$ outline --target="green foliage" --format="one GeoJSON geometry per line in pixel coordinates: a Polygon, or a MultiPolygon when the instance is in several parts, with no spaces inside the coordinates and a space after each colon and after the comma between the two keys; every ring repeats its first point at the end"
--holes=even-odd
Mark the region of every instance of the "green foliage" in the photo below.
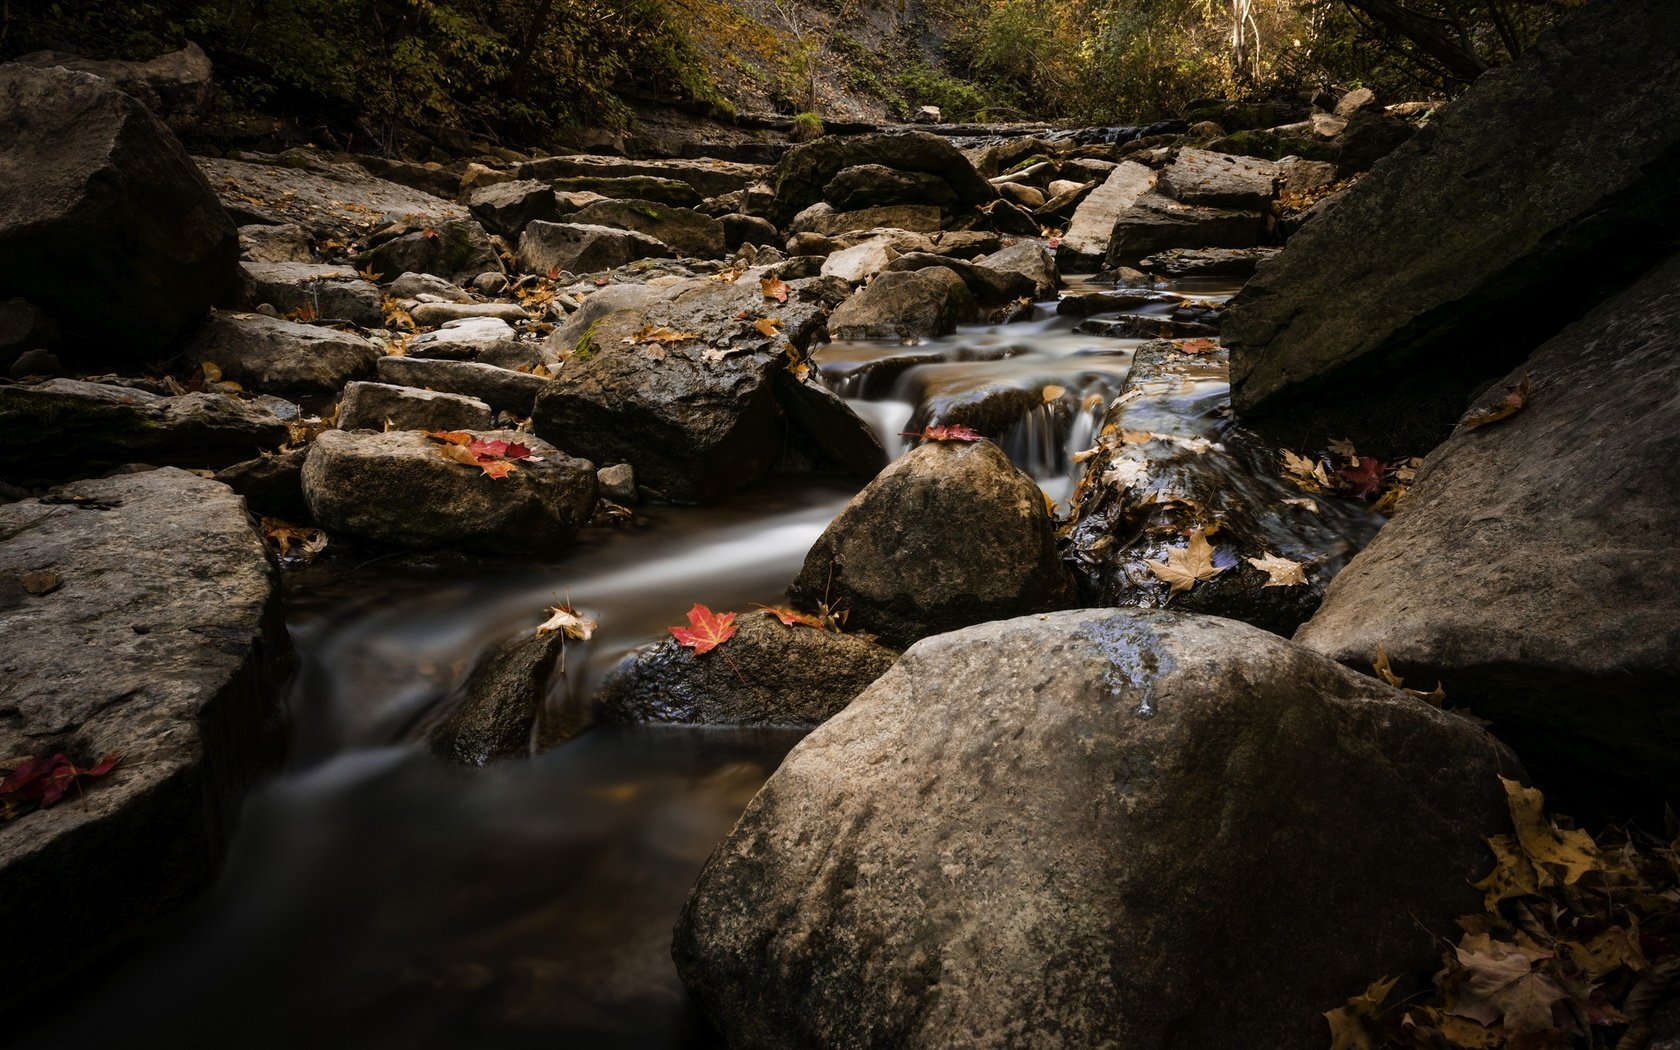
{"type": "Polygon", "coordinates": [[[790,136],[794,142],[809,142],[821,137],[825,132],[825,128],[820,116],[814,112],[806,111],[796,115],[793,119],[790,136]]]}
{"type": "Polygon", "coordinates": [[[980,87],[966,80],[951,76],[929,65],[917,64],[903,70],[895,80],[895,85],[902,95],[907,112],[926,105],[938,106],[945,120],[967,121],[981,118],[989,109],[990,101],[980,87]]]}

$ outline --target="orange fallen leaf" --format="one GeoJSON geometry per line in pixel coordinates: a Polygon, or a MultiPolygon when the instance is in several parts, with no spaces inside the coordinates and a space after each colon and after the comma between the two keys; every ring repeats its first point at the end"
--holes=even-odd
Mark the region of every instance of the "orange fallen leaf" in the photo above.
{"type": "Polygon", "coordinates": [[[1525,406],[1530,392],[1530,377],[1525,373],[1518,385],[1509,389],[1501,400],[1488,408],[1468,414],[1458,425],[1465,430],[1473,429],[1503,420],[1515,414],[1525,406]]]}
{"type": "Polygon", "coordinates": [[[697,655],[706,653],[731,638],[736,632],[734,612],[714,613],[705,605],[697,603],[688,612],[690,627],[675,626],[668,628],[673,637],[683,646],[693,649],[697,655]]]}

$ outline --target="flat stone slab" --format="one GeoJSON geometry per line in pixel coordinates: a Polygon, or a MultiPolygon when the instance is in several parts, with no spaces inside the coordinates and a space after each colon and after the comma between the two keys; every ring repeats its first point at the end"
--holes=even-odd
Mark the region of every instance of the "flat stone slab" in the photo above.
{"type": "Polygon", "coordinates": [[[223,378],[238,383],[250,390],[292,397],[337,393],[348,381],[372,378],[380,351],[373,343],[356,335],[326,327],[273,318],[255,313],[217,311],[210,317],[184,351],[188,360],[196,364],[209,363],[219,368],[223,378]]]}
{"type": "Polygon", "coordinates": [[[80,796],[0,822],[0,943],[28,948],[0,956],[0,1007],[183,904],[213,878],[247,788],[279,753],[282,737],[276,683],[288,649],[275,572],[239,496],[220,483],[170,468],[64,486],[50,498],[0,506],[0,760],[62,753],[82,765],[114,752],[122,756],[111,774],[84,783],[80,796]],[[34,595],[17,585],[24,573],[51,573],[58,585],[34,595]]]}
{"type": "Polygon", "coordinates": [[[551,381],[535,374],[477,362],[393,356],[385,356],[376,363],[379,382],[466,395],[484,401],[494,411],[508,411],[522,417],[529,417],[538,394],[547,388],[551,381]]]}
{"type": "Polygon", "coordinates": [[[310,318],[344,320],[368,327],[379,327],[383,321],[382,296],[378,287],[364,279],[352,267],[302,262],[257,263],[246,262],[240,265],[248,285],[248,296],[252,304],[269,304],[285,315],[298,311],[310,318]]]}
{"type": "Polygon", "coordinates": [[[375,382],[353,382],[346,387],[339,407],[338,428],[345,430],[469,430],[490,428],[493,421],[490,407],[479,399],[462,395],[375,382]]]}
{"type": "Polygon", "coordinates": [[[1129,161],[1117,166],[1098,187],[1090,192],[1078,206],[1058,248],[1057,262],[1063,270],[1096,269],[1106,255],[1116,220],[1141,197],[1154,188],[1156,173],[1144,165],[1129,161]]]}

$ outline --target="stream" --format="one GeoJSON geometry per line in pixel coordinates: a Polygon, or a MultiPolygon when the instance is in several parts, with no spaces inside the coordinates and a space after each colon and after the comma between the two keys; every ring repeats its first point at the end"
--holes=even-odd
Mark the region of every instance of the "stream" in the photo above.
{"type": "MultiPolygon", "coordinates": [[[[486,648],[541,621],[544,608],[566,600],[601,623],[593,642],[572,645],[544,721],[584,715],[595,684],[629,650],[658,638],[696,602],[738,611],[778,602],[813,542],[859,486],[827,479],[779,478],[712,507],[641,506],[634,525],[587,529],[576,545],[552,558],[485,561],[446,554],[363,558],[340,552],[286,574],[288,620],[299,662],[286,694],[294,733],[285,773],[252,795],[218,884],[199,907],[66,995],[66,1010],[35,1033],[41,1046],[81,1045],[117,1030],[138,1044],[353,1045],[361,1047],[558,1046],[684,1048],[718,1046],[686,999],[669,958],[670,927],[702,863],[802,732],[602,726],[527,760],[471,769],[448,766],[414,744],[486,648]]],[[[834,343],[819,351],[818,367],[897,454],[911,426],[1012,413],[1000,445],[1064,506],[1082,468],[1069,457],[1090,444],[1106,405],[1123,388],[1137,341],[1081,334],[1048,303],[1033,321],[968,328],[923,344],[834,343]]],[[[1183,296],[1218,301],[1236,289],[1225,283],[1178,287],[1183,296]]]]}

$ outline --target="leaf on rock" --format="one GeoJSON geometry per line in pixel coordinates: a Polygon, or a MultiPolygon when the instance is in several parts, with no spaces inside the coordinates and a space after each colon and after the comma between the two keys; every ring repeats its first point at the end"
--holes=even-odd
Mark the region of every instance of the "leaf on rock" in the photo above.
{"type": "Polygon", "coordinates": [[[1530,377],[1525,373],[1518,385],[1509,389],[1502,399],[1490,407],[1469,413],[1460,422],[1459,427],[1467,430],[1477,428],[1503,420],[1515,414],[1525,406],[1530,393],[1530,377]]]}
{"type": "Polygon", "coordinates": [[[1375,1036],[1373,1023],[1380,1018],[1382,1005],[1397,982],[1398,977],[1375,981],[1362,993],[1349,999],[1343,1007],[1328,1011],[1323,1014],[1330,1027],[1332,1039],[1331,1050],[1376,1050],[1382,1043],[1380,1036],[1375,1036]]]}
{"type": "Polygon", "coordinates": [[[1189,355],[1196,355],[1213,353],[1221,349],[1215,340],[1208,338],[1196,338],[1184,340],[1175,341],[1173,345],[1179,352],[1189,355]]]}
{"type": "Polygon", "coordinates": [[[33,802],[42,808],[55,804],[73,787],[81,790],[81,780],[101,777],[109,773],[121,759],[120,753],[112,752],[90,767],[79,767],[62,753],[29,757],[18,762],[0,782],[0,817],[7,819],[17,816],[22,808],[33,802]]]}
{"type": "Polygon", "coordinates": [[[776,606],[759,606],[762,612],[776,618],[786,626],[804,626],[820,630],[825,629],[827,625],[821,618],[810,614],[799,612],[788,607],[776,606]]]}
{"type": "Polygon", "coordinates": [[[650,325],[642,329],[632,336],[626,338],[622,341],[629,344],[642,343],[673,344],[697,340],[699,337],[696,333],[679,331],[665,325],[655,326],[650,325]]]}
{"type": "Polygon", "coordinates": [[[549,609],[551,617],[536,628],[536,634],[540,636],[561,631],[566,637],[582,641],[589,641],[598,626],[598,622],[582,614],[568,604],[563,603],[549,609]]]}
{"type": "Polygon", "coordinates": [[[975,442],[986,440],[984,435],[964,425],[930,425],[920,432],[900,432],[899,436],[917,438],[924,441],[943,442],[951,441],[960,442],[975,442]]]}
{"type": "Polygon", "coordinates": [[[1168,584],[1171,593],[1191,590],[1196,583],[1211,580],[1226,570],[1213,564],[1213,549],[1207,538],[1207,532],[1199,529],[1190,533],[1188,547],[1169,551],[1166,561],[1145,561],[1146,565],[1155,576],[1168,584]]]}
{"type": "Polygon", "coordinates": [[[1504,900],[1534,895],[1540,890],[1540,877],[1522,849],[1515,835],[1495,835],[1486,840],[1496,859],[1495,868],[1482,879],[1472,884],[1474,888],[1483,892],[1486,909],[1491,913],[1497,913],[1498,905],[1504,900]]]}
{"type": "Polygon", "coordinates": [[[762,277],[760,281],[763,298],[772,299],[780,303],[787,302],[790,286],[778,277],[762,277]]]}
{"type": "Polygon", "coordinates": [[[1259,558],[1251,557],[1246,559],[1248,563],[1268,576],[1267,582],[1261,588],[1303,585],[1307,583],[1302,563],[1294,561],[1266,552],[1259,558]]]}
{"type": "Polygon", "coordinates": [[[736,633],[735,612],[714,613],[705,605],[697,603],[688,611],[689,627],[674,626],[667,629],[682,646],[690,648],[698,655],[706,653],[726,641],[736,633]]]}
{"type": "Polygon", "coordinates": [[[1148,473],[1147,465],[1140,460],[1129,458],[1118,458],[1112,462],[1108,469],[1101,476],[1100,481],[1104,484],[1120,490],[1124,490],[1147,479],[1148,473]]]}
{"type": "Polygon", "coordinates": [[[1392,670],[1385,647],[1379,644],[1376,658],[1373,663],[1373,670],[1379,678],[1392,687],[1400,689],[1413,697],[1427,701],[1439,708],[1446,694],[1439,680],[1434,690],[1426,693],[1420,690],[1404,687],[1404,680],[1392,670]]]}
{"type": "Polygon", "coordinates": [[[753,327],[761,334],[767,337],[774,337],[779,334],[778,329],[782,322],[776,318],[761,317],[755,321],[753,327]]]}

